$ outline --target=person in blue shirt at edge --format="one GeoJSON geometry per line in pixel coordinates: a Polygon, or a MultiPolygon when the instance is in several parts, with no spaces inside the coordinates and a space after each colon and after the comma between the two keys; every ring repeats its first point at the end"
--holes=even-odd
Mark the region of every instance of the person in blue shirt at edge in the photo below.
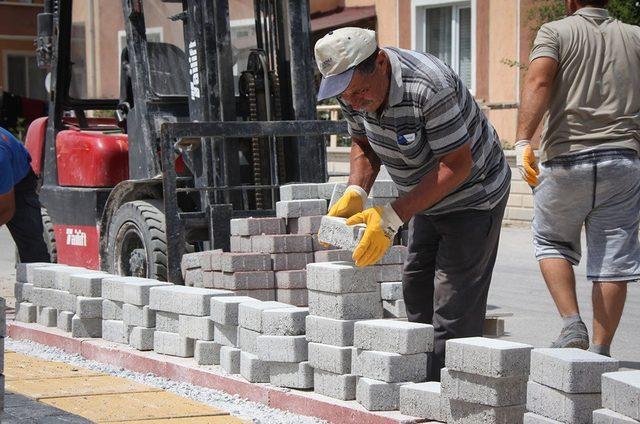
{"type": "Polygon", "coordinates": [[[21,142],[5,129],[0,127],[0,226],[6,225],[10,232],[18,250],[20,261],[24,263],[37,262],[50,262],[50,256],[43,235],[43,227],[40,208],[40,204],[37,192],[37,178],[30,165],[31,158],[28,152],[21,142]]]}

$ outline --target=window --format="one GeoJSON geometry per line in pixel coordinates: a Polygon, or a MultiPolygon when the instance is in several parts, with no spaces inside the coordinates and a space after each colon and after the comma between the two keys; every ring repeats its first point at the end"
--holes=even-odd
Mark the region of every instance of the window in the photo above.
{"type": "Polygon", "coordinates": [[[47,100],[47,95],[44,82],[46,77],[47,72],[38,68],[35,55],[30,53],[8,53],[6,57],[6,81],[7,90],[13,94],[28,98],[42,100],[47,100]]]}
{"type": "Polygon", "coordinates": [[[432,54],[448,64],[459,75],[466,86],[473,92],[475,87],[474,74],[474,48],[475,44],[473,14],[473,5],[467,1],[454,3],[448,2],[444,4],[440,1],[414,0],[414,49],[432,54]]]}

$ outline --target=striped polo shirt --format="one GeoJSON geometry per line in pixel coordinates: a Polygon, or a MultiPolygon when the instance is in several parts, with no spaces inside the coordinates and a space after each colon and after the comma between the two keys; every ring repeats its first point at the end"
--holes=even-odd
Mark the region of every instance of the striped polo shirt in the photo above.
{"type": "Polygon", "coordinates": [[[386,168],[401,193],[406,193],[415,187],[427,173],[438,166],[439,158],[467,143],[471,143],[473,162],[470,176],[450,194],[430,208],[421,213],[428,215],[447,213],[468,209],[488,210],[493,208],[509,191],[511,173],[500,144],[497,134],[470,93],[453,70],[437,58],[429,54],[394,48],[383,48],[391,63],[391,79],[387,105],[380,114],[357,111],[338,99],[352,136],[366,136],[372,148],[386,168]]]}

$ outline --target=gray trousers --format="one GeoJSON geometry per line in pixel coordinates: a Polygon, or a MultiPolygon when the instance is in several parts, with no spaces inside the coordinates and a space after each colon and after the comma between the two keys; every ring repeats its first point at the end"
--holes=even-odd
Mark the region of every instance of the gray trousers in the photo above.
{"type": "Polygon", "coordinates": [[[482,336],[489,288],[497,252],[502,221],[509,193],[491,210],[469,210],[438,215],[414,215],[409,224],[408,255],[403,272],[403,291],[408,321],[433,324],[435,332],[435,348],[429,364],[428,377],[439,382],[441,369],[444,365],[446,340],[456,338],[482,336]]]}

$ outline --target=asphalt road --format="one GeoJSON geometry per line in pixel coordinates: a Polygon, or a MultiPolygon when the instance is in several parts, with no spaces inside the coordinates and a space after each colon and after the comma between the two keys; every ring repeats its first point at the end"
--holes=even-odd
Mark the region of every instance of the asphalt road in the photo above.
{"type": "MultiPolygon", "coordinates": [[[[502,232],[500,248],[489,298],[488,312],[510,312],[514,315],[506,318],[506,334],[504,339],[528,343],[538,347],[547,347],[557,336],[562,325],[555,307],[543,281],[533,254],[530,229],[526,228],[505,227],[502,232]]],[[[640,320],[640,284],[630,284],[627,302],[624,315],[612,347],[612,355],[621,361],[624,367],[640,369],[640,334],[638,327],[640,320]]],[[[15,278],[14,263],[14,246],[5,227],[0,229],[0,296],[8,297],[8,303],[13,306],[13,293],[12,282],[15,278]]],[[[585,279],[585,266],[583,262],[576,270],[577,274],[578,297],[583,318],[590,329],[592,319],[591,296],[591,283],[585,279]]]]}

